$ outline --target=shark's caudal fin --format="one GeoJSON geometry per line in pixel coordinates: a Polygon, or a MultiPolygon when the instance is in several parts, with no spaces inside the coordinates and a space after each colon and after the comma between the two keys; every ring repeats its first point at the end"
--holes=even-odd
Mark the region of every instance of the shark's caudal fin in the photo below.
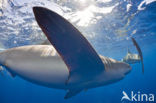
{"type": "Polygon", "coordinates": [[[131,40],[132,38],[133,43],[135,46],[138,52],[141,59],[142,67],[142,71],[144,74],[144,68],[143,57],[142,52],[138,44],[134,38],[132,36],[131,40]]]}

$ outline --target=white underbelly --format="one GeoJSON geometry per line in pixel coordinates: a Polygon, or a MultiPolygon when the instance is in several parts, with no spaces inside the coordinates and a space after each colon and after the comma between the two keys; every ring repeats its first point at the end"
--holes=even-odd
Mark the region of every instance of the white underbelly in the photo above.
{"type": "MultiPolygon", "coordinates": [[[[46,53],[43,49],[46,49],[53,50],[48,48],[51,48],[51,46],[38,46],[38,49],[36,45],[36,47],[26,46],[25,48],[17,49],[13,49],[8,52],[7,50],[6,52],[7,55],[4,55],[5,53],[4,51],[0,56],[3,58],[3,62],[6,67],[16,74],[20,76],[29,81],[39,84],[54,88],[65,89],[67,88],[65,84],[66,79],[67,80],[69,73],[67,67],[63,61],[60,56],[56,55],[42,54],[45,52],[46,53]],[[26,51],[23,49],[28,49],[28,50],[26,51]],[[1,56],[6,56],[4,57],[1,56]],[[42,52],[43,50],[44,52],[42,52]],[[28,48],[31,48],[29,49],[28,48]]],[[[49,53],[52,53],[50,50],[49,53]]]]}

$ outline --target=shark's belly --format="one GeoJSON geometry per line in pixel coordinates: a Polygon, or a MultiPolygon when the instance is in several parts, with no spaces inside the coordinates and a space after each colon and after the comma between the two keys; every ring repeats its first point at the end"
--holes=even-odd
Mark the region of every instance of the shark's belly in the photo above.
{"type": "Polygon", "coordinates": [[[53,54],[51,56],[52,51],[51,46],[35,46],[37,47],[25,46],[27,47],[11,49],[10,51],[6,51],[0,54],[0,60],[3,64],[5,66],[12,72],[29,81],[46,86],[54,88],[62,89],[66,89],[65,81],[67,80],[69,72],[67,68],[67,67],[63,61],[60,56],[53,54]],[[49,48],[49,51],[43,51],[45,50],[43,49],[48,50],[49,48]],[[49,52],[49,54],[45,54],[48,53],[49,52]]]}

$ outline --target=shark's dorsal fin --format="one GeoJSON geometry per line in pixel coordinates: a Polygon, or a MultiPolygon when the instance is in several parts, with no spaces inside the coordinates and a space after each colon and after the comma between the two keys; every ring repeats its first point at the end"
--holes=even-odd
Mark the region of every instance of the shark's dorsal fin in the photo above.
{"type": "Polygon", "coordinates": [[[102,61],[96,52],[85,37],[70,23],[65,19],[61,16],[54,12],[48,9],[41,7],[34,7],[33,9],[35,16],[37,22],[44,33],[47,37],[48,39],[55,48],[64,61],[67,66],[69,70],[69,77],[65,84],[67,84],[74,81],[81,82],[86,82],[91,80],[98,75],[105,69],[104,65],[102,61]]]}
{"type": "Polygon", "coordinates": [[[138,44],[134,38],[132,37],[133,44],[134,44],[138,52],[141,59],[142,67],[142,71],[144,74],[144,66],[143,59],[142,52],[138,44]]]}

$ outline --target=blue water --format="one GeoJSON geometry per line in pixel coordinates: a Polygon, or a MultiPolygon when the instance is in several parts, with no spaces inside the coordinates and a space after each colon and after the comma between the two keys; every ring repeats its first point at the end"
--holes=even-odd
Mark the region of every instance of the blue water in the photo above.
{"type": "MultiPolygon", "coordinates": [[[[112,13],[106,16],[97,23],[97,24],[87,28],[79,28],[81,31],[83,29],[87,31],[94,31],[100,34],[92,38],[86,37],[91,43],[97,51],[99,53],[105,56],[111,57],[120,60],[126,53],[127,47],[129,47],[131,51],[136,52],[135,48],[131,42],[130,37],[134,37],[140,46],[143,54],[145,71],[143,75],[141,69],[141,64],[135,64],[131,65],[133,70],[122,80],[116,83],[97,88],[91,89],[87,91],[83,91],[77,95],[68,100],[64,100],[64,96],[66,93],[66,91],[49,88],[37,85],[24,80],[17,76],[17,77],[13,78],[5,72],[5,76],[0,75],[0,103],[121,103],[121,99],[123,95],[122,92],[124,91],[129,95],[133,90],[136,94],[139,90],[140,93],[152,94],[156,95],[156,63],[155,65],[156,57],[156,2],[153,2],[147,5],[143,4],[144,10],[137,10],[138,5],[141,3],[141,0],[127,0],[127,2],[122,2],[124,1],[116,0],[119,4],[112,12],[112,13]],[[116,36],[115,30],[127,30],[126,35],[120,34],[123,36],[116,36]],[[128,1],[133,5],[129,12],[126,12],[126,7],[128,1]],[[130,23],[125,27],[129,18],[130,23]],[[118,26],[113,27],[112,24],[116,24],[118,26]],[[104,28],[108,26],[108,29],[104,28]],[[100,30],[97,28],[100,27],[100,30]]],[[[25,43],[20,40],[23,38],[17,38],[17,35],[9,35],[7,40],[0,39],[3,44],[5,48],[9,48],[22,45],[27,45],[32,43],[32,41],[28,39],[25,43]],[[15,40],[18,42],[14,44],[12,42],[15,40]]],[[[122,101],[122,103],[130,103],[127,101],[122,101]]],[[[112,4],[108,3],[107,6],[112,4]]],[[[156,96],[155,98],[155,103],[156,103],[156,96]]]]}

